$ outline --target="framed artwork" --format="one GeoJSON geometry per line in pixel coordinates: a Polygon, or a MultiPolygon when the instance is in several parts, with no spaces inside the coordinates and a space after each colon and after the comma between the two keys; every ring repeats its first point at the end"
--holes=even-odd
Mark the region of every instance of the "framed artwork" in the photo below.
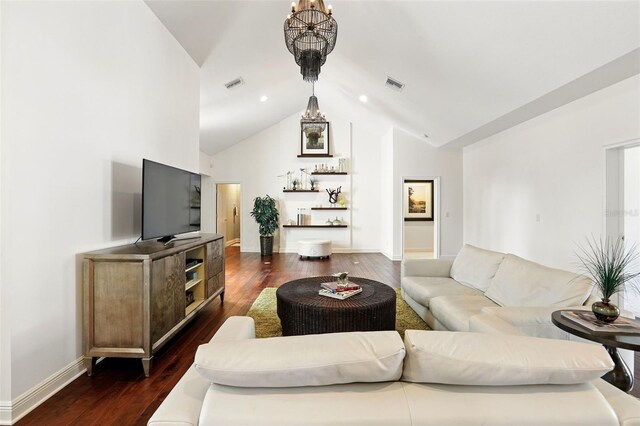
{"type": "Polygon", "coordinates": [[[301,122],[301,155],[329,155],[329,122],[301,122]]]}
{"type": "Polygon", "coordinates": [[[403,212],[405,221],[434,221],[434,180],[404,180],[403,203],[403,212]]]}

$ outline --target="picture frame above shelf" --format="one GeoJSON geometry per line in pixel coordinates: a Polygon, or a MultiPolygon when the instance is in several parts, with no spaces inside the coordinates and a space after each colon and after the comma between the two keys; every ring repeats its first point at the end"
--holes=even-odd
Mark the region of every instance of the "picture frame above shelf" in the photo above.
{"type": "Polygon", "coordinates": [[[301,155],[311,155],[330,156],[330,139],[329,122],[325,121],[314,121],[301,120],[301,155]]]}

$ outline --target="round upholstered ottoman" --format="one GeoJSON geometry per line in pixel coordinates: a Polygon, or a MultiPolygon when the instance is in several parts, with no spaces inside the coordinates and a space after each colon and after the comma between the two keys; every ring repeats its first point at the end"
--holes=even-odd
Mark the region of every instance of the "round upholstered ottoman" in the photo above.
{"type": "Polygon", "coordinates": [[[301,259],[305,257],[308,258],[323,258],[328,257],[332,254],[331,241],[329,240],[302,240],[298,242],[298,253],[301,259]]]}

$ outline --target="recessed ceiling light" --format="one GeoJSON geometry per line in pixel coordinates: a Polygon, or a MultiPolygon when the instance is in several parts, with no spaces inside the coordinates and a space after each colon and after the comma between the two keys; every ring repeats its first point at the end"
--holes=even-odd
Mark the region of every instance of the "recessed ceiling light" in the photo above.
{"type": "Polygon", "coordinates": [[[266,102],[268,99],[269,98],[265,95],[264,95],[260,97],[260,102],[266,102]]]}
{"type": "Polygon", "coordinates": [[[364,103],[366,103],[368,101],[368,97],[365,95],[360,95],[359,98],[360,101],[364,103]]]}

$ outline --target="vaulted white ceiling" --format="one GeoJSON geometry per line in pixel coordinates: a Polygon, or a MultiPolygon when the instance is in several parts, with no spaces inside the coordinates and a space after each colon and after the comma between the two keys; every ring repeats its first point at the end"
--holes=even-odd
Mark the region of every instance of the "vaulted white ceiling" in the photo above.
{"type": "MultiPolygon", "coordinates": [[[[335,0],[332,5],[339,26],[337,44],[322,69],[316,89],[321,108],[332,102],[351,102],[359,104],[358,97],[363,93],[370,99],[362,106],[379,122],[397,126],[417,136],[429,135],[428,141],[437,146],[464,146],[606,86],[640,72],[640,2],[594,1],[494,1],[359,1],[335,0]],[[401,93],[384,86],[388,75],[406,84],[401,93]]],[[[304,83],[292,56],[285,47],[282,26],[291,6],[289,1],[188,1],[146,0],[148,5],[201,68],[201,151],[214,154],[303,109],[310,94],[310,84],[304,83]],[[245,85],[229,90],[223,84],[240,76],[246,81],[245,85]],[[267,102],[259,102],[262,95],[268,96],[267,102]]]]}

